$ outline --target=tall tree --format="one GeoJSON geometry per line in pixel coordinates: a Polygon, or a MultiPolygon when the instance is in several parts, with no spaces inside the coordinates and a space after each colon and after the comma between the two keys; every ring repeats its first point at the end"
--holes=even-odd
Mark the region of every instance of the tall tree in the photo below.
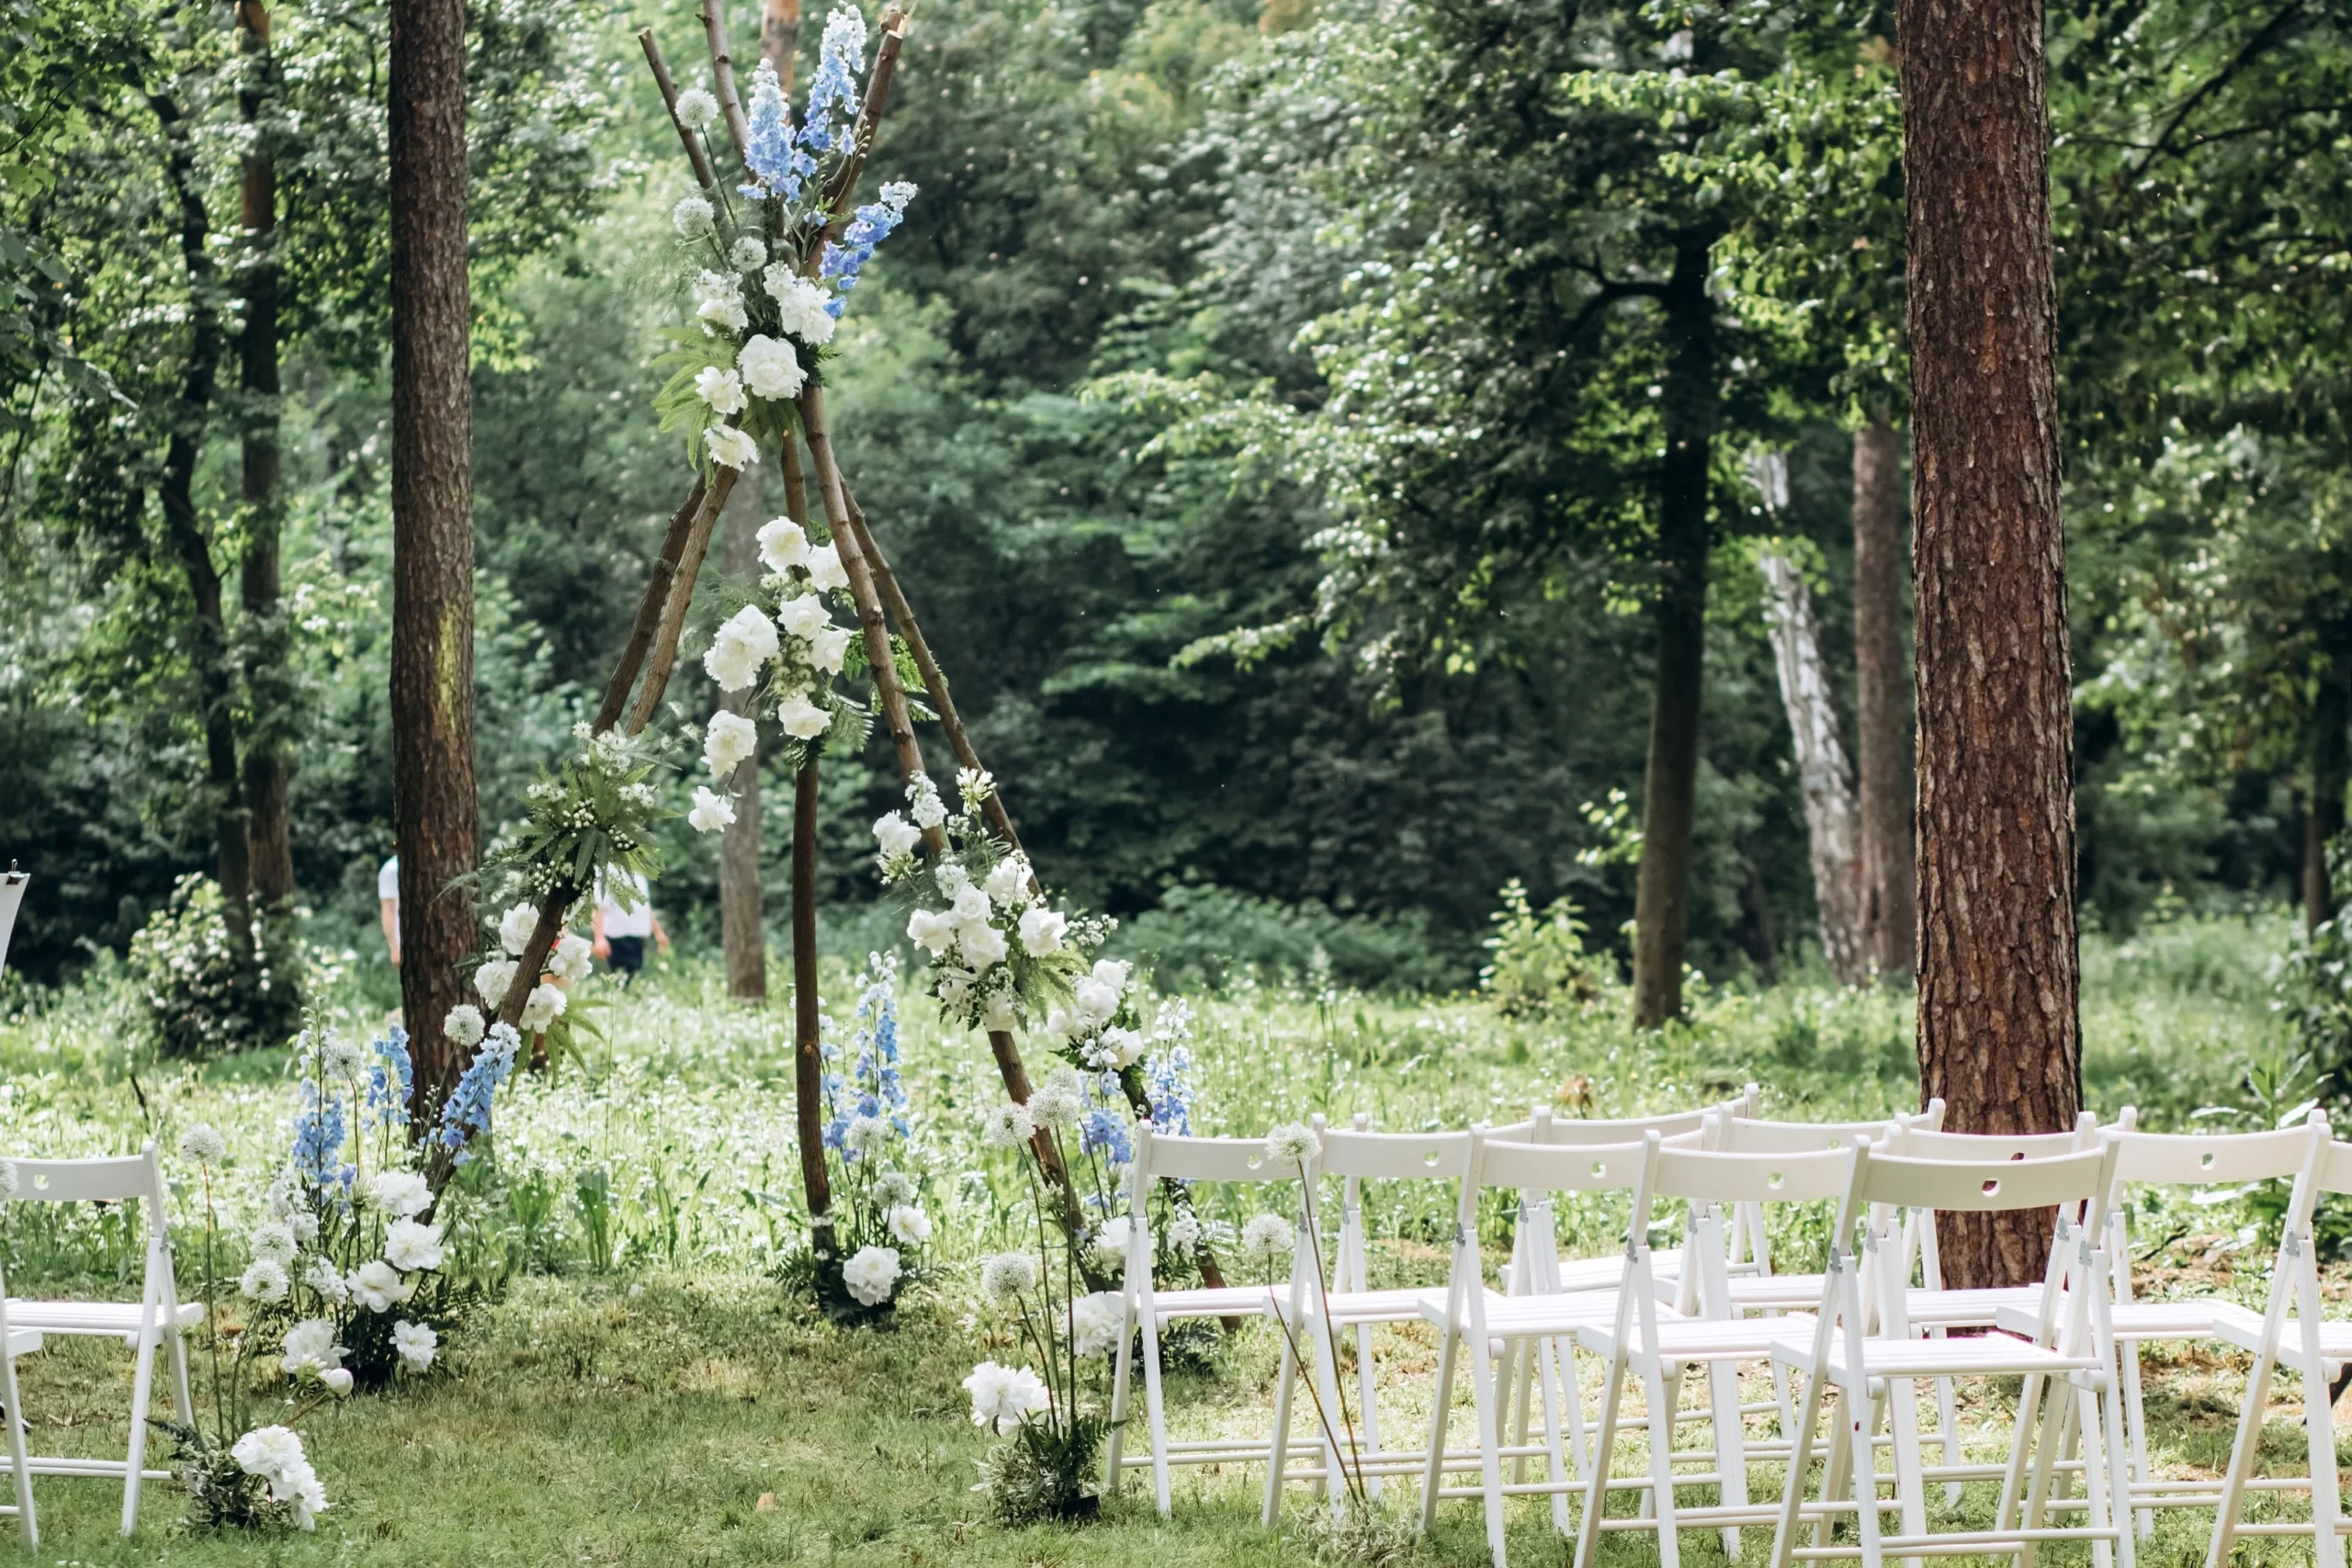
{"type": "Polygon", "coordinates": [[[1916,888],[1906,657],[1900,590],[1904,556],[1899,442],[1884,417],[1874,417],[1854,431],[1852,505],[1856,694],[1862,948],[1867,962],[1883,973],[1906,973],[1914,967],[1916,888]]]}
{"type": "Polygon", "coordinates": [[[402,1001],[418,1056],[413,1116],[423,1124],[461,1068],[440,1021],[462,998],[459,963],[477,946],[479,929],[467,881],[477,868],[479,827],[474,775],[471,476],[465,74],[466,49],[464,0],[413,0],[391,11],[389,70],[394,581],[390,688],[395,833],[400,861],[402,1001]]]}
{"type": "MultiPolygon", "coordinates": [[[[1967,1132],[2050,1132],[2070,1127],[2081,1104],[2071,689],[2063,522],[2043,21],[2040,0],[1904,0],[1899,19],[1912,395],[1919,784],[1917,1045],[1923,1096],[1943,1098],[1951,1127],[1967,1132]]],[[[2022,1283],[2040,1274],[2050,1226],[2018,1215],[1999,1223],[1957,1215],[1943,1249],[1948,1276],[1960,1287],[2022,1283]]]]}

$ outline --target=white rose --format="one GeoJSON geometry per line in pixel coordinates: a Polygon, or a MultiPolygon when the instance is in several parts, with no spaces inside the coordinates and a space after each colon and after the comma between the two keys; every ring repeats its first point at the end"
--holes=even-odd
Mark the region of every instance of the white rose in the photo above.
{"type": "Polygon", "coordinates": [[[717,413],[725,414],[739,413],[746,405],[743,381],[738,371],[706,366],[696,376],[695,384],[697,396],[717,413]]]}
{"type": "Polygon", "coordinates": [[[821,600],[813,593],[786,599],[778,611],[777,621],[786,633],[804,642],[811,639],[831,624],[827,608],[821,600]]]}
{"type": "Polygon", "coordinates": [[[382,1313],[409,1299],[414,1289],[413,1283],[402,1278],[401,1272],[390,1262],[379,1258],[364,1264],[351,1275],[346,1282],[353,1299],[368,1311],[382,1313]]]}
{"type": "Polygon", "coordinates": [[[1019,934],[1025,952],[1035,957],[1043,957],[1057,952],[1063,946],[1067,926],[1067,917],[1057,911],[1038,904],[1024,910],[1019,923],[1019,934]]]}
{"type": "Polygon", "coordinates": [[[813,348],[829,341],[838,323],[826,308],[831,297],[823,287],[799,275],[787,261],[779,261],[767,267],[762,276],[764,288],[778,303],[781,329],[813,348]]]}
{"type": "Polygon", "coordinates": [[[807,739],[821,736],[831,727],[831,717],[825,709],[810,702],[805,694],[796,694],[786,697],[779,704],[776,713],[777,721],[786,733],[797,738],[807,739]]]}
{"type": "Polygon", "coordinates": [[[739,352],[737,364],[743,383],[752,395],[770,400],[784,400],[796,397],[805,385],[805,372],[790,345],[760,333],[748,338],[739,352]]]}
{"type": "Polygon", "coordinates": [[[746,716],[722,710],[713,714],[707,728],[703,757],[715,778],[723,781],[732,776],[739,767],[756,753],[757,726],[746,716]]]}
{"type": "Polygon", "coordinates": [[[780,516],[771,520],[760,528],[757,536],[761,558],[772,572],[781,573],[792,568],[806,566],[810,552],[805,531],[789,518],[780,516]]]}
{"type": "Polygon", "coordinates": [[[720,626],[704,660],[706,670],[724,692],[736,692],[755,683],[762,666],[778,652],[779,644],[775,628],[757,606],[747,605],[720,626]]]}
{"type": "Polygon", "coordinates": [[[1121,1028],[1110,1028],[1103,1032],[1101,1038],[1102,1046],[1113,1054],[1114,1066],[1124,1068],[1139,1061],[1145,1054],[1147,1043],[1143,1035],[1136,1031],[1121,1028]]]}
{"type": "Polygon", "coordinates": [[[826,674],[838,674],[842,668],[847,649],[854,634],[851,628],[827,625],[810,639],[809,660],[816,668],[826,674]]]}
{"type": "Polygon", "coordinates": [[[757,442],[747,433],[732,427],[713,426],[705,431],[706,446],[712,460],[718,467],[739,469],[756,464],[758,457],[757,442]]]}
{"type": "Polygon", "coordinates": [[[1121,1003],[1118,990],[1090,976],[1076,986],[1074,999],[1077,1010],[1082,1017],[1095,1025],[1104,1024],[1116,1015],[1121,1003]]]}
{"type": "Polygon", "coordinates": [[[386,1260],[405,1273],[440,1268],[444,1256],[441,1227],[421,1224],[411,1219],[394,1221],[386,1231],[384,1246],[386,1260]]]}
{"type": "Polygon", "coordinates": [[[1027,869],[1025,862],[1018,855],[1011,855],[1000,862],[991,871],[982,885],[989,897],[998,905],[1012,905],[1022,901],[1027,882],[1027,869]]]}
{"type": "Polygon", "coordinates": [[[593,949],[588,939],[568,932],[558,942],[550,956],[548,968],[559,979],[574,984],[585,979],[590,972],[593,949]]]}
{"type": "Polygon", "coordinates": [[[526,948],[537,927],[538,912],[536,907],[527,903],[517,903],[501,917],[499,931],[502,942],[508,953],[520,956],[526,948]]]}
{"type": "Polygon", "coordinates": [[[941,956],[956,940],[955,921],[948,915],[918,908],[910,916],[907,929],[909,940],[924,949],[935,958],[941,956]]]}
{"type": "Polygon", "coordinates": [[[991,918],[993,911],[990,898],[983,887],[968,885],[956,894],[953,905],[953,912],[960,922],[986,921],[991,918]]]}
{"type": "Polygon", "coordinates": [[[568,995],[554,984],[543,983],[535,987],[526,999],[519,1019],[520,1029],[526,1033],[537,1033],[544,1031],[567,1010],[568,995]]]}
{"type": "Polygon", "coordinates": [[[1004,960],[1008,953],[1008,946],[1004,934],[992,925],[976,921],[958,924],[956,934],[957,944],[966,961],[974,970],[983,972],[1004,960]]]}
{"type": "Polygon", "coordinates": [[[849,586],[848,575],[842,562],[837,547],[828,544],[810,550],[806,566],[815,588],[822,592],[837,592],[849,586]]]}
{"type": "Polygon", "coordinates": [[[718,795],[705,787],[696,786],[694,795],[694,804],[688,814],[689,826],[698,832],[707,833],[720,831],[732,825],[736,817],[730,797],[718,795]]]}
{"type": "Polygon", "coordinates": [[[475,986],[485,1005],[493,1010],[499,1006],[512,983],[517,965],[513,960],[492,960],[480,966],[475,973],[475,986]]]}
{"type": "Polygon", "coordinates": [[[910,823],[897,811],[892,811],[876,819],[872,827],[883,859],[895,860],[912,854],[921,841],[922,831],[910,823]]]}

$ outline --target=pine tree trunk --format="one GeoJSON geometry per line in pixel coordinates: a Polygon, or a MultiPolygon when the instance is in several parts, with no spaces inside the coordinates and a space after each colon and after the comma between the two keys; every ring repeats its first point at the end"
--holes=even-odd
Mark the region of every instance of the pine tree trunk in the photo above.
{"type": "MultiPolygon", "coordinates": [[[[242,477],[246,537],[239,586],[247,660],[246,695],[254,715],[243,765],[249,866],[256,934],[277,988],[300,984],[292,949],[292,905],[295,889],[288,806],[293,697],[288,678],[289,651],[280,610],[279,307],[280,274],[274,256],[276,197],[274,153],[265,132],[248,153],[242,171],[241,221],[250,256],[241,283],[245,316],[240,333],[242,477]]],[[[245,73],[240,93],[241,118],[249,128],[265,118],[277,90],[268,12],[258,0],[242,0],[237,15],[245,73]]]]}
{"type": "Polygon", "coordinates": [[[1661,468],[1657,598],[1654,615],[1657,645],[1637,883],[1634,976],[1635,1025],[1650,1029],[1680,1015],[1703,674],[1703,640],[1709,546],[1708,495],[1716,400],[1713,303],[1705,293],[1709,237],[1696,233],[1683,237],[1662,299],[1668,344],[1662,397],[1666,450],[1661,468]]]}
{"type": "Polygon", "coordinates": [[[763,12],[761,43],[762,56],[776,73],[783,95],[789,101],[793,93],[797,36],[801,8],[800,0],[766,0],[763,12]]]}
{"type": "Polygon", "coordinates": [[[1899,445],[1894,430],[1881,418],[1858,429],[1854,434],[1852,523],[1854,547],[1859,807],[1863,944],[1868,962],[1883,974],[1906,973],[1914,967],[1916,884],[1907,676],[1899,578],[1903,564],[1899,445]]]}
{"type": "MultiPolygon", "coordinates": [[[[1917,1042],[1923,1097],[1943,1097],[1952,1130],[1974,1133],[2057,1132],[2072,1127],[2081,1103],[2071,688],[2054,351],[2054,291],[2047,166],[2046,71],[2041,0],[1902,0],[1899,21],[1907,212],[1907,300],[1913,395],[1918,802],[1917,1042]]],[[[2041,1278],[2052,1215],[1951,1216],[1943,1232],[1943,1270],[1954,1288],[2016,1285],[2041,1278]]]]}
{"type": "Polygon", "coordinates": [[[1869,966],[1862,944],[1859,822],[1847,759],[1822,658],[1809,586],[1787,557],[1770,553],[1759,561],[1771,596],[1771,628],[1778,680],[1792,736],[1805,814],[1821,941],[1831,971],[1843,985],[1859,986],[1868,979],[1869,966]]]}
{"type": "MultiPolygon", "coordinates": [[[[2345,828],[2346,788],[2352,784],[2352,650],[2333,649],[2328,668],[2315,691],[2309,738],[2309,773],[2306,787],[2302,891],[2307,930],[2335,917],[2336,906],[2328,858],[2329,844],[2345,828]]],[[[2329,627],[2323,639],[2327,644],[2340,643],[2350,627],[2329,627]]]]}
{"type": "MultiPolygon", "coordinates": [[[[723,951],[729,995],[740,999],[764,1001],[766,993],[758,758],[756,754],[740,764],[729,785],[736,794],[734,821],[722,831],[719,852],[719,893],[723,951]]],[[[727,508],[722,565],[729,578],[756,581],[760,570],[756,535],[762,522],[761,486],[755,481],[737,484],[727,508]]],[[[752,689],[723,694],[722,705],[727,711],[757,719],[752,689]]]]}
{"type": "Polygon", "coordinates": [[[392,351],[393,622],[390,682],[395,832],[400,861],[403,1007],[417,1066],[412,1127],[427,1128],[463,1065],[443,1033],[442,1019],[464,996],[459,963],[478,947],[480,931],[466,878],[477,869],[479,822],[474,774],[473,646],[469,286],[467,252],[463,0],[405,0],[391,9],[389,69],[392,351]]]}

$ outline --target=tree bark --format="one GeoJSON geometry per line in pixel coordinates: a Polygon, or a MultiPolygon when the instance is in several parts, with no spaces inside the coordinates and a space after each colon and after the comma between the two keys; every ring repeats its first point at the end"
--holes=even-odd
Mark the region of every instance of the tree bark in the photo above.
{"type": "Polygon", "coordinates": [[[2339,647],[2352,628],[2331,626],[2324,639],[2330,656],[2313,696],[2309,735],[2309,772],[2306,784],[2302,891],[2307,930],[2335,917],[2336,902],[2328,859],[2329,845],[2346,826],[2346,791],[2352,783],[2352,649],[2339,647]]]}
{"type": "Polygon", "coordinates": [[[1779,683],[1792,736],[1806,819],[1820,936],[1829,966],[1841,984],[1857,987],[1867,980],[1870,967],[1862,944],[1860,830],[1847,758],[1820,649],[1810,589],[1787,557],[1771,553],[1759,561],[1771,596],[1771,633],[1779,683]]]}
{"type": "Polygon", "coordinates": [[[1854,433],[1852,523],[1854,546],[1859,800],[1863,948],[1869,963],[1883,974],[1908,973],[1914,966],[1916,889],[1912,823],[1913,798],[1905,649],[1899,588],[1903,561],[1899,444],[1884,419],[1875,419],[1854,433]]]}
{"type": "Polygon", "coordinates": [[[797,54],[797,43],[801,10],[800,0],[766,0],[763,17],[762,56],[775,71],[786,101],[792,97],[797,54]]]}
{"type": "Polygon", "coordinates": [[[831,1207],[830,1179],[823,1148],[822,1064],[815,890],[818,864],[819,764],[813,758],[795,774],[792,855],[793,894],[791,911],[794,983],[796,1131],[814,1248],[820,1261],[835,1252],[831,1207]]]}
{"type": "MultiPolygon", "coordinates": [[[[2041,0],[1902,0],[1899,18],[1906,194],[1907,297],[1913,398],[1918,798],[1917,1038],[1923,1099],[1943,1098],[1953,1131],[2042,1134],[2072,1128],[2081,1103],[2071,688],[2054,347],[2055,294],[2050,223],[2046,75],[2041,0]]],[[[1944,1273],[1957,1289],[2022,1284],[2041,1278],[2053,1216],[2044,1213],[1949,1217],[1942,1231],[1944,1273]]]]}
{"type": "MultiPolygon", "coordinates": [[[[729,784],[735,794],[733,822],[722,831],[719,851],[719,892],[723,953],[730,997],[762,1002],[766,997],[763,905],[762,886],[759,761],[756,754],[740,765],[729,784]]],[[[738,484],[728,507],[722,564],[729,577],[756,581],[760,571],[757,539],[762,510],[759,484],[738,484]]],[[[752,691],[748,688],[721,697],[726,711],[757,719],[752,691]]]]}
{"type": "Polygon", "coordinates": [[[463,1064],[442,1031],[442,1019],[464,996],[459,964],[478,946],[480,931],[467,878],[477,869],[479,830],[474,761],[471,480],[463,0],[407,0],[391,8],[389,70],[392,377],[393,624],[390,682],[395,834],[400,861],[402,1005],[417,1059],[412,1127],[427,1130],[463,1064]]]}
{"type": "Polygon", "coordinates": [[[277,985],[295,984],[288,939],[295,888],[288,810],[293,695],[288,676],[288,647],[279,612],[280,589],[279,312],[280,273],[274,254],[276,198],[274,148],[265,120],[278,90],[267,9],[257,0],[242,0],[236,14],[245,67],[240,93],[240,117],[255,137],[241,173],[241,220],[248,254],[242,286],[245,319],[240,333],[242,496],[245,516],[245,547],[239,578],[248,700],[254,716],[243,762],[253,908],[262,947],[277,985]]]}
{"type": "Polygon", "coordinates": [[[1711,235],[1694,231],[1679,240],[1675,265],[1661,297],[1668,339],[1662,404],[1666,452],[1661,466],[1656,624],[1657,640],[1636,898],[1634,977],[1635,1026],[1651,1029],[1680,1015],[1702,691],[1704,620],[1709,547],[1708,491],[1716,407],[1713,308],[1705,289],[1711,235]]]}

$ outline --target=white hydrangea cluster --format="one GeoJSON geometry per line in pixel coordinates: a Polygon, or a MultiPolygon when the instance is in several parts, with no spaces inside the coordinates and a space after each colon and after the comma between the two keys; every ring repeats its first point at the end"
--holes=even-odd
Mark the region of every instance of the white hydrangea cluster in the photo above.
{"type": "MultiPolygon", "coordinates": [[[[745,605],[721,625],[704,658],[705,669],[723,692],[731,694],[765,686],[776,722],[792,740],[805,745],[824,736],[849,703],[831,683],[842,670],[857,629],[833,621],[831,604],[848,590],[849,579],[836,545],[814,543],[801,526],[787,517],[776,517],[762,526],[757,536],[763,565],[762,601],[745,605]]],[[[697,787],[688,822],[699,832],[719,831],[734,821],[733,795],[722,792],[738,769],[757,754],[757,728],[754,719],[721,709],[709,719],[704,737],[704,759],[718,788],[697,787]]]]}

